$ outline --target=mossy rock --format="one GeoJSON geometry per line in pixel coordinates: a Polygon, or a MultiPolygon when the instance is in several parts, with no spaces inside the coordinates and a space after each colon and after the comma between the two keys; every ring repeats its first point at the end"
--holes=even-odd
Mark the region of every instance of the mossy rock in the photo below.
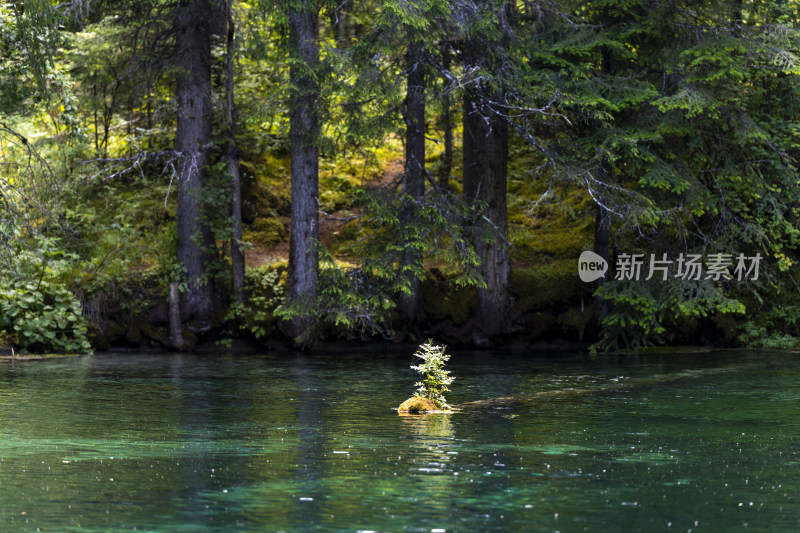
{"type": "Polygon", "coordinates": [[[525,327],[527,331],[527,335],[533,338],[539,338],[552,330],[556,323],[556,318],[551,312],[545,311],[526,314],[524,320],[525,327]]]}
{"type": "Polygon", "coordinates": [[[279,219],[273,218],[260,218],[255,220],[243,233],[243,237],[245,241],[258,245],[267,246],[271,246],[288,239],[288,232],[283,223],[279,219]]]}
{"type": "Polygon", "coordinates": [[[0,335],[0,355],[4,356],[7,355],[12,355],[14,352],[14,344],[11,339],[0,335]]]}
{"type": "Polygon", "coordinates": [[[128,331],[127,327],[120,323],[124,320],[116,320],[109,318],[107,321],[106,326],[100,330],[99,335],[106,338],[108,342],[113,342],[125,337],[128,331]]]}
{"type": "Polygon", "coordinates": [[[159,328],[153,325],[144,319],[141,318],[136,320],[136,325],[141,333],[142,337],[144,337],[167,347],[171,346],[171,343],[168,330],[165,328],[159,328]]]}
{"type": "Polygon", "coordinates": [[[572,258],[576,260],[583,250],[593,245],[593,226],[573,222],[567,226],[564,222],[553,221],[541,226],[532,228],[526,227],[529,223],[519,217],[509,217],[509,223],[513,225],[509,236],[512,246],[512,256],[516,259],[524,261],[535,261],[545,257],[557,259],[566,258],[572,258]]]}
{"type": "Polygon", "coordinates": [[[440,410],[436,403],[429,399],[417,396],[413,396],[402,403],[398,408],[398,413],[409,413],[414,414],[437,411],[440,410]]]}
{"type": "Polygon", "coordinates": [[[451,319],[454,324],[459,325],[465,323],[477,308],[477,289],[473,287],[457,287],[445,281],[437,269],[435,277],[428,277],[421,285],[421,291],[424,302],[425,314],[431,319],[436,320],[451,319]]]}
{"type": "Polygon", "coordinates": [[[532,311],[551,309],[558,305],[578,303],[581,296],[586,290],[578,276],[577,267],[577,260],[563,260],[547,264],[528,267],[518,267],[512,268],[509,277],[509,292],[514,298],[516,311],[522,314],[532,311]]]}
{"type": "Polygon", "coordinates": [[[129,324],[126,334],[126,341],[131,344],[136,345],[141,344],[142,338],[141,331],[136,323],[132,320],[129,324]]]}
{"type": "Polygon", "coordinates": [[[735,345],[739,342],[739,338],[742,333],[742,328],[746,321],[746,318],[740,315],[728,314],[718,314],[713,317],[713,322],[716,327],[719,334],[723,337],[724,341],[727,345],[735,345]]]}
{"type": "Polygon", "coordinates": [[[565,333],[570,335],[577,334],[577,338],[582,340],[588,327],[589,329],[594,322],[594,315],[590,305],[582,308],[578,306],[568,308],[565,312],[558,315],[557,320],[563,329],[565,333]]]}

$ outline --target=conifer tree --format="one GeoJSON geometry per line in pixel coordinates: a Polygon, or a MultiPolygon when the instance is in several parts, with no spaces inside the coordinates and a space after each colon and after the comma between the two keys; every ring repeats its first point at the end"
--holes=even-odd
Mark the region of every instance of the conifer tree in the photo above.
{"type": "Polygon", "coordinates": [[[236,31],[232,0],[226,0],[225,12],[227,20],[225,66],[225,114],[227,126],[227,138],[225,156],[230,176],[231,200],[231,236],[230,240],[232,269],[231,273],[232,285],[235,301],[240,304],[244,303],[244,289],[245,261],[243,247],[243,236],[241,206],[241,178],[239,166],[240,151],[236,139],[237,113],[234,98],[234,59],[236,44],[236,31]]]}
{"type": "Polygon", "coordinates": [[[479,271],[486,285],[478,289],[478,308],[474,318],[477,326],[474,342],[484,345],[489,338],[502,333],[508,326],[509,307],[508,280],[510,263],[507,236],[507,199],[508,121],[498,104],[506,98],[503,92],[506,81],[502,77],[503,55],[507,46],[511,31],[509,18],[513,11],[508,2],[487,1],[479,4],[477,9],[471,13],[463,45],[464,71],[478,73],[473,79],[468,79],[463,98],[463,185],[465,200],[475,206],[481,214],[473,229],[475,247],[480,263],[479,271]]]}
{"type": "Polygon", "coordinates": [[[215,292],[215,283],[208,269],[216,254],[216,247],[211,229],[203,218],[201,199],[212,140],[211,69],[211,38],[213,17],[220,15],[213,10],[212,0],[182,0],[176,8],[174,21],[176,38],[176,63],[180,68],[175,91],[177,103],[177,128],[175,136],[175,149],[180,158],[177,165],[178,179],[177,187],[178,257],[187,275],[187,290],[182,296],[182,320],[209,321],[216,311],[215,292]]]}
{"type": "MultiPolygon", "coordinates": [[[[416,202],[420,202],[424,199],[426,174],[425,165],[425,132],[426,128],[425,109],[425,78],[422,45],[410,35],[406,54],[407,62],[407,87],[404,114],[406,128],[405,167],[402,186],[403,192],[416,202]]],[[[423,315],[422,298],[419,288],[419,279],[413,278],[410,284],[410,294],[400,296],[400,309],[404,318],[411,327],[416,327],[423,315]]],[[[420,263],[423,257],[412,249],[403,260],[407,263],[420,263]]],[[[414,215],[412,211],[406,214],[410,217],[414,215]]],[[[409,219],[408,224],[415,223],[409,219]]]]}
{"type": "MultiPolygon", "coordinates": [[[[611,247],[676,255],[737,247],[782,257],[791,252],[794,232],[787,230],[797,215],[783,201],[797,196],[797,187],[787,179],[795,165],[783,119],[765,114],[765,103],[782,97],[786,110],[798,105],[781,84],[797,69],[792,59],[797,33],[784,24],[792,17],[771,6],[722,1],[704,7],[684,1],[667,5],[646,0],[631,2],[605,0],[588,7],[576,1],[559,14],[526,12],[516,30],[521,41],[536,31],[536,45],[526,51],[533,90],[520,92],[530,109],[548,109],[548,113],[522,113],[511,123],[523,138],[538,146],[554,170],[552,177],[585,189],[597,205],[595,248],[599,251],[611,247]],[[533,92],[554,94],[551,103],[536,98],[533,92]],[[765,206],[778,207],[766,216],[765,206]]],[[[596,291],[609,304],[601,347],[638,346],[663,339],[676,331],[675,317],[735,313],[744,309],[735,287],[702,279],[683,283],[627,283],[616,279],[596,291]]],[[[517,91],[527,85],[512,83],[517,91]]]]}
{"type": "Polygon", "coordinates": [[[297,337],[310,326],[314,312],[311,308],[317,296],[319,269],[318,257],[319,223],[318,189],[320,120],[319,113],[319,87],[315,70],[319,61],[319,8],[313,0],[293,2],[288,11],[290,48],[290,74],[293,91],[290,104],[290,118],[292,205],[289,269],[289,292],[291,300],[306,308],[305,312],[294,318],[288,328],[289,336],[297,337]]]}

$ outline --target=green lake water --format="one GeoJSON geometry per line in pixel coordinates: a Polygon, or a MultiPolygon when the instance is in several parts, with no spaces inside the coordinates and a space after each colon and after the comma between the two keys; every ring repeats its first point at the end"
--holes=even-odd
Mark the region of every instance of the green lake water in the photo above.
{"type": "Polygon", "coordinates": [[[409,354],[310,355],[278,353],[256,355],[102,354],[84,358],[0,364],[0,531],[413,531],[418,532],[571,531],[800,531],[800,355],[780,352],[722,352],[586,359],[580,356],[544,356],[522,352],[493,354],[450,350],[455,381],[448,400],[455,403],[517,394],[514,404],[446,415],[402,416],[391,410],[410,395],[415,378],[409,354]]]}

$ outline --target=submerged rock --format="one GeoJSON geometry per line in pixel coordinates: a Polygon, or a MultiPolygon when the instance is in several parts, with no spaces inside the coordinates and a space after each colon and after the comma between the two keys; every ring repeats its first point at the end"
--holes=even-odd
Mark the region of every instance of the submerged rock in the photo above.
{"type": "Polygon", "coordinates": [[[421,413],[440,410],[438,406],[431,400],[417,396],[413,396],[401,404],[398,408],[398,412],[403,413],[421,413]]]}

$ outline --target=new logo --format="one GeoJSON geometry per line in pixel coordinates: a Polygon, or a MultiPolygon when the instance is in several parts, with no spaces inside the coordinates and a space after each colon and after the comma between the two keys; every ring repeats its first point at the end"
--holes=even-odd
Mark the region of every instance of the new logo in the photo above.
{"type": "Polygon", "coordinates": [[[578,266],[579,276],[582,281],[587,283],[592,282],[602,277],[605,277],[605,274],[608,270],[608,263],[602,256],[590,251],[585,251],[581,253],[578,262],[578,266]]]}

